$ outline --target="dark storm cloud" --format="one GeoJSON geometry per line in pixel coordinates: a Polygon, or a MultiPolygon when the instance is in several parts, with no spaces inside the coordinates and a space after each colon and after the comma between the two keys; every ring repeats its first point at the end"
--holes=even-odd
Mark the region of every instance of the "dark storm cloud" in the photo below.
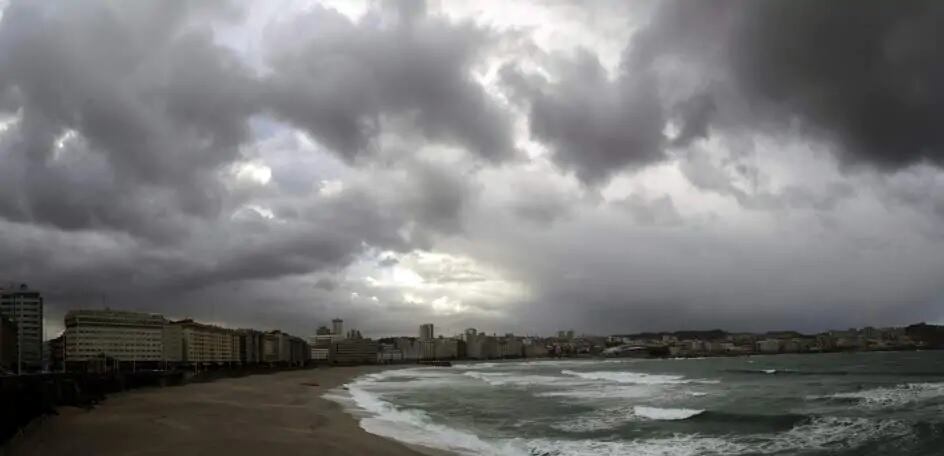
{"type": "Polygon", "coordinates": [[[578,50],[569,60],[558,57],[555,82],[506,66],[501,75],[514,100],[527,106],[531,135],[551,147],[555,162],[588,184],[604,182],[618,170],[641,167],[665,159],[667,146],[683,147],[710,134],[710,129],[745,131],[763,129],[776,134],[799,126],[807,136],[832,143],[845,163],[867,163],[889,170],[917,163],[944,164],[944,137],[935,123],[944,113],[944,51],[938,44],[944,37],[939,25],[944,18],[944,5],[935,1],[888,2],[843,0],[826,4],[817,0],[783,1],[710,0],[702,2],[680,1],[659,2],[650,22],[630,39],[617,75],[609,76],[591,50],[578,50]],[[668,123],[679,128],[672,138],[662,137],[668,123]]]}
{"type": "Polygon", "coordinates": [[[722,70],[720,83],[730,83],[747,108],[739,121],[744,124],[786,130],[791,122],[799,121],[809,135],[837,143],[843,159],[850,163],[864,162],[883,168],[897,168],[925,161],[940,165],[944,164],[944,136],[936,123],[944,114],[944,49],[939,44],[944,38],[940,24],[944,18],[944,3],[918,0],[896,2],[843,0],[827,2],[812,0],[787,1],[747,1],[664,2],[638,43],[652,59],[675,56],[716,63],[722,70]]]}
{"type": "Polygon", "coordinates": [[[559,80],[552,82],[521,73],[513,66],[506,66],[502,71],[503,81],[513,92],[514,98],[527,104],[531,135],[551,146],[554,162],[566,170],[574,172],[581,181],[590,184],[603,183],[617,170],[632,166],[638,167],[664,159],[662,130],[665,122],[662,106],[653,77],[645,68],[625,68],[615,80],[611,79],[595,54],[582,48],[571,57],[558,56],[559,80]]]}
{"type": "Polygon", "coordinates": [[[152,235],[144,226],[156,216],[154,204],[188,215],[209,216],[219,211],[221,194],[212,172],[238,157],[237,146],[246,139],[246,116],[253,111],[254,88],[250,77],[231,53],[213,44],[209,30],[187,26],[185,18],[204,10],[184,2],[171,2],[159,11],[139,10],[87,1],[57,5],[15,1],[5,10],[0,30],[0,89],[13,93],[20,119],[2,146],[6,193],[0,208],[12,219],[45,223],[66,229],[107,228],[152,235]],[[74,137],[68,142],[56,144],[70,130],[74,137]]]}
{"type": "MultiPolygon", "coordinates": [[[[389,328],[412,328],[420,316],[452,324],[482,322],[496,329],[553,329],[564,321],[589,331],[716,326],[752,329],[775,326],[822,329],[822,324],[889,323],[928,314],[929,299],[939,297],[941,261],[939,228],[917,211],[942,211],[940,170],[922,165],[894,173],[835,175],[832,161],[797,164],[729,146],[767,132],[791,144],[797,132],[830,142],[848,162],[869,162],[886,169],[924,161],[940,164],[939,139],[931,124],[940,114],[938,32],[930,28],[941,15],[934,3],[902,2],[899,8],[872,2],[659,2],[650,21],[627,43],[567,51],[539,51],[525,30],[490,29],[477,19],[460,22],[432,12],[421,1],[380,2],[357,19],[317,6],[269,23],[239,23],[241,11],[223,2],[15,1],[5,9],[0,27],[0,204],[0,281],[26,281],[48,292],[51,320],[68,307],[108,304],[237,324],[310,331],[318,321],[341,315],[389,328]],[[518,163],[512,136],[521,121],[550,154],[518,163]],[[606,185],[614,175],[666,161],[679,161],[654,172],[606,185]],[[506,62],[499,76],[502,86],[483,88],[477,77],[492,81],[491,65],[506,62]],[[417,250],[452,259],[432,266],[411,255],[417,250]],[[616,47],[625,49],[615,70],[600,60],[616,47]],[[719,203],[712,193],[732,198],[738,205],[719,203]]],[[[628,12],[594,4],[588,18],[628,12]]]]}
{"type": "MultiPolygon", "coordinates": [[[[507,119],[468,75],[473,61],[489,38],[485,32],[470,24],[454,24],[425,14],[421,2],[405,2],[398,26],[380,27],[369,20],[356,24],[335,11],[319,8],[282,26],[272,43],[272,71],[261,81],[232,51],[215,44],[212,28],[200,19],[232,16],[232,10],[219,3],[172,2],[157,10],[131,5],[85,1],[76,3],[40,5],[34,2],[15,2],[6,9],[0,31],[0,88],[8,112],[19,112],[20,119],[2,144],[4,197],[0,199],[0,211],[10,219],[49,224],[66,229],[113,229],[164,241],[185,233],[186,217],[215,218],[232,202],[217,176],[223,167],[242,157],[238,148],[249,139],[248,117],[270,110],[306,129],[347,159],[364,152],[377,139],[384,115],[409,117],[416,135],[464,144],[487,159],[498,160],[512,153],[507,119]],[[70,130],[73,139],[56,145],[70,130]]],[[[430,209],[417,207],[424,221],[434,221],[443,205],[430,209]]],[[[434,185],[429,174],[420,173],[419,182],[434,185]]],[[[442,196],[445,205],[456,200],[447,190],[442,196]]]]}
{"type": "Polygon", "coordinates": [[[275,114],[305,129],[349,160],[375,152],[377,136],[381,134],[386,116],[407,118],[426,138],[463,145],[487,160],[498,161],[513,155],[509,117],[489,99],[470,73],[473,64],[492,39],[486,31],[469,23],[453,24],[441,18],[425,15],[422,2],[406,2],[398,20],[391,24],[371,15],[354,22],[336,11],[316,6],[307,13],[277,28],[269,37],[270,63],[275,73],[268,80],[269,107],[275,114]]]}
{"type": "Polygon", "coordinates": [[[711,117],[716,109],[715,103],[712,97],[706,94],[702,94],[693,97],[679,104],[676,108],[680,115],[682,127],[680,131],[672,140],[672,145],[683,147],[688,145],[694,140],[708,137],[708,127],[711,117]]]}
{"type": "MultiPolygon", "coordinates": [[[[240,11],[223,2],[162,2],[158,5],[84,0],[79,2],[12,2],[3,12],[0,33],[0,143],[0,280],[24,280],[50,291],[53,314],[64,305],[94,305],[104,290],[129,302],[141,302],[160,289],[184,302],[209,287],[217,297],[233,285],[258,283],[240,291],[241,301],[249,302],[262,284],[319,271],[340,272],[370,248],[400,252],[429,247],[436,234],[461,232],[464,209],[474,194],[466,176],[444,166],[413,159],[406,151],[395,165],[405,177],[382,187],[346,181],[340,194],[321,195],[311,183],[323,179],[313,165],[293,167],[294,192],[281,192],[280,173],[269,187],[230,182],[229,167],[247,158],[246,146],[258,140],[249,126],[250,119],[273,114],[300,127],[342,158],[367,157],[381,134],[391,133],[419,143],[426,139],[460,145],[491,162],[512,156],[509,120],[468,73],[492,37],[472,23],[455,23],[425,14],[423,2],[404,2],[397,25],[383,24],[378,13],[369,13],[360,23],[319,7],[287,24],[272,24],[264,77],[237,52],[220,44],[213,25],[239,17],[240,11]],[[398,130],[383,132],[384,121],[395,119],[398,130]]],[[[358,164],[371,171],[373,164],[361,159],[358,164]]],[[[325,282],[317,286],[329,292],[336,289],[325,282]]],[[[298,299],[282,295],[272,300],[298,299]]]]}
{"type": "Polygon", "coordinates": [[[407,213],[413,214],[414,220],[421,226],[445,233],[457,233],[462,232],[464,209],[470,202],[476,191],[469,176],[443,165],[429,163],[418,162],[408,165],[407,172],[410,180],[404,188],[403,203],[407,213]]]}

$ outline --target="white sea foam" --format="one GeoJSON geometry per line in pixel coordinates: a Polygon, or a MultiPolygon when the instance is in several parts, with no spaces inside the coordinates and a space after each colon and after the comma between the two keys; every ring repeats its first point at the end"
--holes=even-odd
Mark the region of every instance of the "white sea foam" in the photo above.
{"type": "Polygon", "coordinates": [[[780,453],[788,451],[834,450],[856,448],[872,440],[893,438],[906,436],[912,432],[910,426],[897,420],[878,420],[863,418],[819,417],[806,424],[799,425],[784,433],[765,435],[760,439],[748,437],[743,439],[744,443],[748,443],[756,447],[759,452],[766,453],[780,453]]]}
{"type": "Polygon", "coordinates": [[[497,367],[502,365],[504,363],[484,362],[480,362],[476,363],[470,363],[454,364],[452,367],[460,369],[488,369],[497,367]]]}
{"type": "Polygon", "coordinates": [[[460,377],[454,372],[440,369],[424,368],[408,368],[391,370],[365,375],[359,379],[363,382],[371,382],[373,388],[385,390],[414,389],[418,389],[434,387],[444,385],[452,384],[460,377]]]}
{"type": "Polygon", "coordinates": [[[603,408],[562,421],[550,426],[556,429],[567,432],[581,433],[601,431],[615,429],[627,423],[635,421],[658,420],[682,420],[691,418],[705,411],[701,410],[678,408],[663,408],[648,406],[628,406],[630,407],[603,408]]]}
{"type": "Polygon", "coordinates": [[[463,375],[483,381],[493,386],[503,386],[507,385],[518,386],[546,385],[553,386],[578,386],[587,382],[585,381],[575,381],[571,379],[553,376],[533,375],[518,375],[510,373],[489,373],[474,371],[466,371],[463,375]]]}
{"type": "Polygon", "coordinates": [[[606,360],[602,361],[597,359],[538,359],[527,361],[478,362],[470,363],[453,364],[453,368],[464,370],[480,370],[503,369],[514,370],[527,369],[537,367],[549,367],[547,368],[570,366],[591,365],[600,363],[615,362],[621,363],[635,361],[637,360],[606,360]]]}
{"type": "MultiPolygon", "coordinates": [[[[452,380],[482,377],[494,381],[505,381],[518,376],[520,382],[530,376],[504,372],[444,373],[410,369],[401,371],[387,371],[362,377],[347,386],[347,390],[336,389],[323,396],[357,409],[361,427],[369,432],[408,443],[444,450],[463,455],[508,456],[546,455],[550,456],[619,455],[650,456],[675,456],[773,454],[854,449],[878,440],[905,437],[912,432],[911,426],[898,421],[857,418],[820,417],[784,432],[716,437],[692,434],[661,438],[629,440],[551,439],[490,439],[478,436],[473,430],[454,427],[434,419],[423,410],[398,407],[384,399],[377,389],[418,382],[440,380],[442,375],[452,375],[452,380]],[[405,378],[405,382],[389,381],[398,377],[405,378]]],[[[698,415],[702,410],[636,405],[597,410],[581,416],[566,418],[551,426],[561,430],[582,432],[612,429],[634,420],[684,420],[698,415]]],[[[672,391],[663,385],[688,382],[681,376],[612,372],[632,375],[619,381],[595,378],[582,388],[541,392],[545,396],[605,398],[644,397],[649,401],[653,395],[672,391]]],[[[875,404],[905,404],[922,397],[935,397],[944,393],[944,383],[903,385],[898,387],[843,393],[839,397],[851,397],[875,404]]],[[[583,377],[564,372],[573,377],[570,381],[586,381],[583,377]]],[[[546,379],[566,380],[566,377],[542,376],[546,379]]]]}
{"type": "Polygon", "coordinates": [[[572,388],[564,390],[554,391],[547,391],[534,394],[539,397],[554,397],[578,399],[618,399],[649,398],[660,393],[658,385],[590,385],[582,387],[572,388]]]}
{"type": "Polygon", "coordinates": [[[858,399],[862,405],[867,407],[882,408],[898,407],[917,402],[938,398],[944,396],[944,383],[911,383],[888,387],[883,387],[851,392],[838,393],[825,396],[811,396],[810,399],[858,399]]]}
{"type": "MultiPolygon", "coordinates": [[[[527,455],[523,448],[516,448],[517,443],[512,441],[502,442],[487,441],[470,432],[454,428],[434,422],[424,411],[416,409],[400,409],[363,388],[374,382],[369,378],[347,385],[347,392],[350,399],[358,407],[360,412],[368,414],[360,419],[360,426],[368,432],[412,444],[444,450],[465,455],[508,456],[527,455]]],[[[328,399],[337,401],[341,393],[336,392],[323,396],[328,399]]]]}
{"type": "Polygon", "coordinates": [[[496,386],[504,385],[505,383],[502,379],[509,377],[509,374],[503,373],[486,373],[475,371],[465,371],[463,375],[479,380],[483,381],[491,385],[496,386]]]}
{"type": "Polygon", "coordinates": [[[621,407],[623,408],[606,408],[597,410],[570,418],[551,425],[550,427],[562,431],[572,433],[583,433],[610,430],[618,427],[628,422],[637,420],[631,408],[621,407]]]}
{"type": "Polygon", "coordinates": [[[784,433],[751,435],[739,437],[708,437],[695,434],[679,435],[667,438],[641,439],[626,441],[574,440],[558,440],[538,439],[530,441],[528,445],[533,453],[550,456],[619,455],[648,456],[677,456],[763,454],[779,454],[799,452],[838,450],[855,448],[875,440],[908,436],[911,430],[906,424],[893,420],[871,420],[863,418],[846,418],[824,417],[796,427],[784,433]]]}
{"type": "Polygon", "coordinates": [[[684,420],[698,415],[705,412],[704,410],[680,408],[665,408],[645,406],[634,406],[634,414],[639,417],[654,420],[684,420]]]}
{"type": "Polygon", "coordinates": [[[665,384],[706,383],[719,383],[715,380],[690,379],[677,375],[651,374],[621,371],[598,371],[584,372],[569,370],[561,370],[562,374],[574,376],[585,379],[611,381],[612,382],[634,384],[665,384]]]}
{"type": "Polygon", "coordinates": [[[553,456],[621,456],[625,455],[640,456],[693,456],[709,454],[714,455],[744,454],[748,449],[743,446],[725,439],[689,435],[685,436],[680,435],[675,437],[660,439],[644,439],[628,441],[568,440],[553,440],[541,439],[529,441],[529,445],[533,454],[553,456]]]}

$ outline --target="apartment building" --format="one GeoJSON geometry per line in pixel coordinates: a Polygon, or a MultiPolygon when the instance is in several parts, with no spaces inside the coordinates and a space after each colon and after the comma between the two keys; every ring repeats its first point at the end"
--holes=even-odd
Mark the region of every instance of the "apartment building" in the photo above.
{"type": "Polygon", "coordinates": [[[0,314],[0,370],[4,370],[15,371],[17,364],[17,329],[14,323],[0,314]]]}
{"type": "Polygon", "coordinates": [[[275,363],[293,365],[303,365],[311,359],[312,354],[311,349],[311,345],[302,339],[277,330],[264,333],[262,340],[262,361],[268,363],[275,363]]]}
{"type": "Polygon", "coordinates": [[[37,370],[41,368],[43,359],[43,312],[44,303],[40,292],[29,288],[25,283],[16,287],[0,288],[0,315],[5,317],[17,327],[18,356],[24,370],[37,370]]]}
{"type": "Polygon", "coordinates": [[[240,362],[240,337],[236,331],[212,325],[198,323],[190,319],[170,323],[181,328],[182,354],[182,361],[188,363],[229,363],[240,362]]]}
{"type": "Polygon", "coordinates": [[[147,362],[158,362],[164,358],[164,330],[165,320],[162,315],[105,309],[103,310],[77,310],[68,312],[65,318],[66,329],[64,335],[65,357],[66,363],[81,362],[104,357],[120,361],[147,362]]]}

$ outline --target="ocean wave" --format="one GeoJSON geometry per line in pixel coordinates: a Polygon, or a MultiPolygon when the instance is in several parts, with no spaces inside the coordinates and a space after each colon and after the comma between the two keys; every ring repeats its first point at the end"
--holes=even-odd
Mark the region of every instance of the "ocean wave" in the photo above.
{"type": "Polygon", "coordinates": [[[729,455],[746,453],[748,448],[726,439],[713,437],[706,437],[690,435],[681,435],[673,437],[658,439],[643,439],[628,441],[565,440],[536,439],[529,442],[530,454],[544,456],[615,456],[619,455],[648,456],[695,456],[708,454],[713,455],[729,455]]]}
{"type": "MultiPolygon", "coordinates": [[[[434,422],[426,412],[416,409],[401,409],[384,400],[379,396],[366,390],[364,386],[368,385],[374,380],[366,379],[347,385],[347,395],[356,407],[368,415],[360,419],[360,426],[367,432],[411,444],[444,450],[464,455],[507,456],[527,455],[524,450],[513,447],[514,442],[494,442],[483,439],[473,433],[434,422]]],[[[340,393],[333,393],[322,396],[330,400],[338,401],[340,393]]]]}
{"type": "Polygon", "coordinates": [[[484,362],[474,362],[472,363],[453,364],[452,367],[459,369],[488,369],[497,367],[502,365],[506,363],[484,362]]]}
{"type": "Polygon", "coordinates": [[[500,373],[484,373],[476,371],[465,371],[463,375],[479,380],[483,381],[493,386],[497,386],[504,385],[505,383],[504,379],[508,378],[510,374],[500,373]]]}
{"type": "Polygon", "coordinates": [[[681,408],[665,408],[646,406],[634,406],[634,413],[636,416],[652,420],[667,420],[671,421],[688,419],[701,414],[706,410],[681,408]]]}
{"type": "Polygon", "coordinates": [[[575,386],[581,384],[581,382],[568,381],[567,379],[560,377],[536,375],[517,375],[509,373],[487,373],[475,371],[467,371],[462,375],[483,381],[493,386],[503,386],[507,385],[520,386],[545,385],[560,386],[568,385],[575,386]]]}
{"type": "Polygon", "coordinates": [[[934,371],[920,371],[902,372],[880,371],[811,371],[788,369],[727,369],[723,372],[741,374],[772,374],[785,375],[808,376],[858,376],[881,377],[940,377],[944,376],[944,372],[934,371]]]}
{"type": "Polygon", "coordinates": [[[606,408],[568,418],[569,419],[556,423],[550,425],[551,428],[570,433],[587,433],[603,431],[614,429],[619,427],[630,421],[635,421],[636,417],[631,408],[622,407],[618,408],[606,408]]]}
{"type": "Polygon", "coordinates": [[[873,420],[857,418],[822,417],[812,419],[806,423],[793,427],[788,432],[758,434],[743,436],[713,437],[694,434],[680,435],[664,438],[640,439],[624,441],[534,439],[528,443],[531,454],[545,456],[624,455],[647,456],[747,455],[840,450],[856,448],[877,440],[907,437],[911,432],[910,426],[896,420],[873,420]]]}
{"type": "Polygon", "coordinates": [[[754,446],[762,453],[778,453],[789,451],[835,450],[857,448],[873,440],[899,438],[912,434],[911,427],[901,421],[893,420],[879,420],[863,418],[829,417],[817,417],[806,423],[794,427],[787,432],[765,436],[760,439],[747,437],[743,442],[754,446]]]}
{"type": "Polygon", "coordinates": [[[783,414],[761,414],[737,413],[709,410],[692,418],[693,421],[701,422],[726,423],[735,425],[739,428],[758,426],[769,429],[787,430],[799,425],[808,423],[814,418],[808,415],[787,413],[783,414]]]}
{"type": "Polygon", "coordinates": [[[584,372],[569,370],[561,370],[562,374],[593,380],[601,380],[619,383],[640,384],[652,384],[656,385],[665,384],[708,383],[720,383],[716,380],[692,379],[687,379],[683,376],[678,375],[656,374],[651,374],[621,371],[596,371],[584,372]]]}
{"type": "Polygon", "coordinates": [[[808,399],[817,400],[837,400],[854,401],[867,407],[882,408],[892,408],[933,399],[944,397],[944,383],[910,383],[889,387],[882,387],[858,391],[838,393],[822,396],[809,396],[808,399]]]}
{"type": "Polygon", "coordinates": [[[364,375],[358,379],[362,384],[369,382],[374,389],[388,390],[411,389],[421,389],[453,384],[460,377],[454,372],[433,368],[409,368],[405,369],[395,369],[364,375]]]}
{"type": "Polygon", "coordinates": [[[455,364],[451,367],[463,370],[518,369],[525,369],[535,367],[554,367],[573,366],[588,365],[611,362],[616,363],[624,363],[638,361],[637,359],[604,360],[596,359],[563,359],[547,358],[545,359],[534,359],[525,361],[476,362],[455,364]]]}
{"type": "Polygon", "coordinates": [[[657,385],[618,385],[614,386],[602,385],[589,385],[584,387],[553,391],[546,391],[533,394],[538,397],[600,400],[598,399],[619,399],[648,398],[661,393],[657,385]]]}
{"type": "Polygon", "coordinates": [[[564,421],[553,424],[549,427],[559,430],[572,433],[582,433],[595,432],[615,429],[627,423],[638,421],[672,421],[689,419],[705,412],[702,410],[675,408],[664,408],[649,406],[628,406],[630,407],[604,408],[570,418],[564,421]]]}

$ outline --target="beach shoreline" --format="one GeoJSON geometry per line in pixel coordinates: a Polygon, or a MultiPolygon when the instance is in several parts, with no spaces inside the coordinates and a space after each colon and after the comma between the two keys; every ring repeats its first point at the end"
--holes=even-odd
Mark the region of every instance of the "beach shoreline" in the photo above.
{"type": "Polygon", "coordinates": [[[173,387],[140,389],[111,395],[103,403],[90,410],[60,406],[58,415],[45,417],[0,448],[0,456],[78,455],[205,455],[209,454],[248,455],[270,454],[363,455],[420,456],[445,453],[431,449],[413,447],[369,433],[359,426],[358,419],[345,411],[342,405],[321,396],[361,375],[404,366],[359,366],[355,367],[327,367],[223,379],[206,383],[193,383],[173,387]]]}

